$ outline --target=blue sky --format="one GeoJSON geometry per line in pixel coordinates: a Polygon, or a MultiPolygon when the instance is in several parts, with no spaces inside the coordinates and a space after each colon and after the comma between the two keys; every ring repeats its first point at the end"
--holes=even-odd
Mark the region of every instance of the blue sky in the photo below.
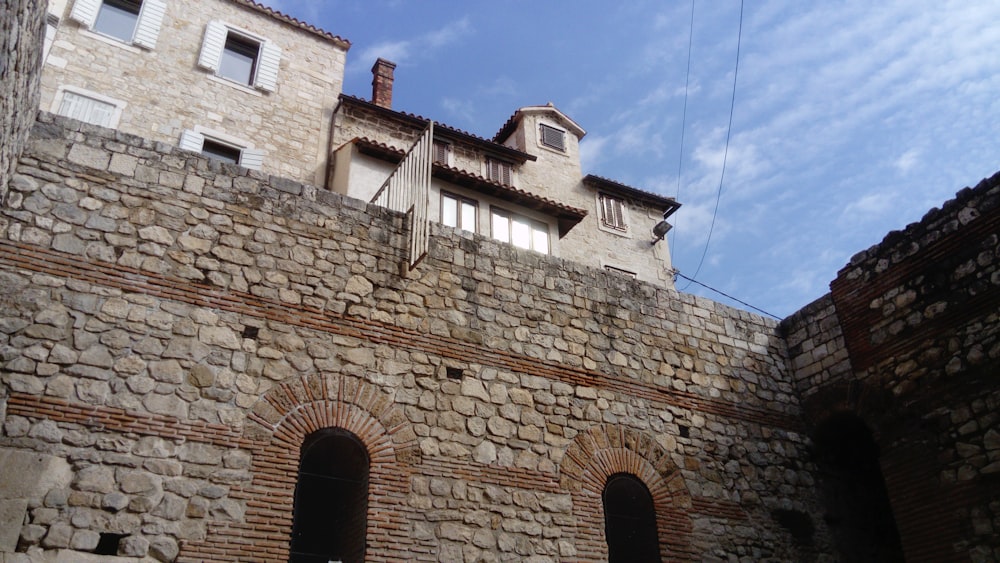
{"type": "MultiPolygon", "coordinates": [[[[344,92],[370,98],[370,67],[378,56],[397,62],[393,109],[422,115],[489,139],[518,107],[552,102],[589,132],[581,144],[583,170],[680,200],[671,239],[675,268],[693,278],[705,248],[721,181],[722,193],[711,241],[697,280],[783,318],[829,291],[829,283],[854,254],[874,244],[1000,168],[1000,2],[929,0],[838,1],[758,0],[745,3],[732,125],[724,176],[722,168],[733,90],[741,7],[739,0],[700,0],[690,1],[637,0],[615,3],[592,0],[460,2],[441,0],[265,0],[265,4],[351,40],[344,92]],[[690,71],[687,75],[689,36],[692,42],[690,71]]],[[[725,298],[679,279],[678,288],[724,302],[725,298]]]]}

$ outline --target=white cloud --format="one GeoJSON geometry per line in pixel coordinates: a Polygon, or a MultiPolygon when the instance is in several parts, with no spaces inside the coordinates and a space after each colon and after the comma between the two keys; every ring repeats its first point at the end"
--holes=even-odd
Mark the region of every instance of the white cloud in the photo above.
{"type": "Polygon", "coordinates": [[[413,60],[432,56],[436,52],[458,41],[473,32],[473,27],[467,17],[447,23],[442,27],[409,39],[397,39],[375,44],[352,56],[353,63],[349,63],[348,71],[358,72],[367,70],[374,61],[379,57],[390,60],[401,65],[409,64],[413,60]]]}
{"type": "Polygon", "coordinates": [[[917,149],[910,149],[905,152],[896,159],[893,165],[898,171],[904,174],[909,172],[918,164],[921,155],[921,151],[917,149]]]}

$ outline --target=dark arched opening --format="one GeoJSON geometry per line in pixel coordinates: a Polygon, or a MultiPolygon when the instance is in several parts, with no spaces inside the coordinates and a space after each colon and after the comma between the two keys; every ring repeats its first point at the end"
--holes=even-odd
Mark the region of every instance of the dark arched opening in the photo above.
{"type": "Polygon", "coordinates": [[[824,420],[816,429],[814,436],[816,459],[822,496],[825,506],[825,520],[831,531],[843,561],[891,563],[904,561],[901,545],[887,490],[879,463],[880,452],[871,432],[861,419],[850,413],[837,413],[824,420]]]}
{"type": "Polygon", "coordinates": [[[312,433],[306,437],[302,445],[299,475],[295,493],[290,562],[295,563],[326,563],[330,561],[341,561],[345,563],[359,563],[364,561],[366,539],[369,457],[366,448],[354,434],[340,428],[326,428],[312,433]]]}
{"type": "Polygon", "coordinates": [[[608,545],[609,563],[634,563],[661,562],[656,525],[656,517],[652,496],[644,483],[632,474],[619,473],[609,476],[603,492],[603,500],[605,520],[605,533],[608,545]]]}

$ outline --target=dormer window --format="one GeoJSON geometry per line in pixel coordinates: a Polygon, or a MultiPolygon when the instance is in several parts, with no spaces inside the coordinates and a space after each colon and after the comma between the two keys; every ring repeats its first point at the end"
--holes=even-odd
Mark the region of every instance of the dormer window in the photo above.
{"type": "Polygon", "coordinates": [[[625,207],[624,201],[620,199],[605,193],[598,193],[598,208],[601,226],[623,232],[627,231],[625,207]]]}
{"type": "Polygon", "coordinates": [[[559,129],[544,124],[540,124],[540,137],[542,145],[565,153],[565,132],[559,129]]]}
{"type": "Polygon", "coordinates": [[[506,185],[512,185],[512,167],[511,163],[491,157],[486,157],[487,179],[506,185]]]}

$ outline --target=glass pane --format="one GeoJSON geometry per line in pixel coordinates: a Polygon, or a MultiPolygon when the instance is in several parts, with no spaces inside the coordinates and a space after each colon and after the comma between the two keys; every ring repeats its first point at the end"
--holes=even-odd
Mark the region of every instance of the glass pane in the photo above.
{"type": "Polygon", "coordinates": [[[509,219],[505,216],[498,214],[495,211],[492,215],[492,222],[491,226],[493,238],[504,242],[510,242],[510,232],[509,219]]]}
{"type": "Polygon", "coordinates": [[[447,196],[442,196],[441,221],[444,225],[451,227],[458,227],[457,218],[457,208],[458,202],[454,198],[447,196]]]}
{"type": "Polygon", "coordinates": [[[468,202],[462,202],[461,228],[468,231],[476,232],[476,206],[468,202]]]}
{"type": "Polygon", "coordinates": [[[100,7],[93,29],[98,32],[127,42],[131,42],[140,10],[140,3],[120,0],[105,0],[100,7]]]}
{"type": "Polygon", "coordinates": [[[234,36],[229,34],[221,57],[218,75],[248,85],[252,84],[253,78],[253,73],[259,48],[257,44],[234,36]]]}
{"type": "Polygon", "coordinates": [[[202,154],[208,157],[235,164],[239,164],[240,154],[240,149],[222,144],[208,139],[203,142],[202,154]]]}
{"type": "Polygon", "coordinates": [[[540,228],[535,228],[533,231],[533,249],[539,252],[545,253],[549,253],[548,238],[548,231],[540,228]]]}
{"type": "Polygon", "coordinates": [[[521,248],[530,249],[532,240],[531,227],[526,223],[520,220],[514,219],[512,223],[511,234],[512,244],[521,248]]]}

